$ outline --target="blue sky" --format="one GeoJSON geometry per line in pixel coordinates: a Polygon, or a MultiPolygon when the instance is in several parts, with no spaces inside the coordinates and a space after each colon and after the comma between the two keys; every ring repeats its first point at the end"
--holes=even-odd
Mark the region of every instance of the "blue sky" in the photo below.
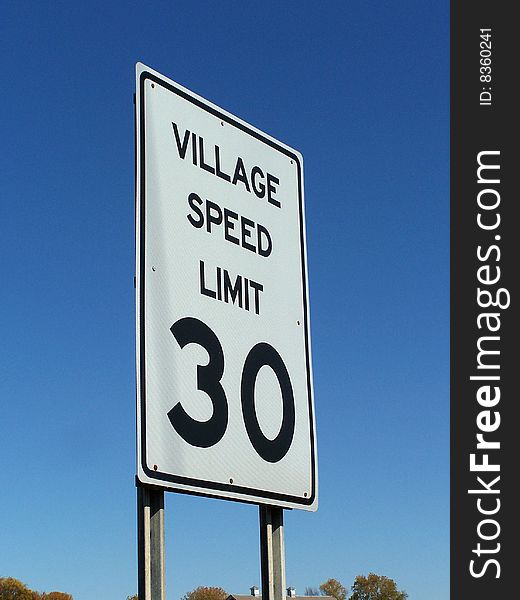
{"type": "MultiPolygon", "coordinates": [[[[350,587],[356,575],[371,571],[394,578],[413,600],[437,600],[449,597],[449,217],[449,3],[421,1],[378,2],[362,0],[337,2],[3,2],[1,11],[2,83],[1,255],[2,259],[2,353],[0,449],[0,576],[15,576],[37,590],[66,590],[77,600],[121,599],[136,591],[135,460],[133,92],[135,62],[141,61],[304,153],[310,294],[321,504],[316,514],[296,510],[286,513],[287,583],[301,592],[334,576],[350,587]]],[[[198,585],[217,585],[241,594],[259,582],[258,519],[255,506],[169,494],[166,499],[167,597],[177,599],[198,585]]]]}

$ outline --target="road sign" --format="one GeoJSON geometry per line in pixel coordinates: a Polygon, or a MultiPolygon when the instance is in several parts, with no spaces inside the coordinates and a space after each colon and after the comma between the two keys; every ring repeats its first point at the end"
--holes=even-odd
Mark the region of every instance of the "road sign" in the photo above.
{"type": "Polygon", "coordinates": [[[279,506],[317,510],[317,468],[308,313],[302,159],[296,151],[140,63],[136,68],[136,191],[137,417],[137,471],[140,482],[185,492],[279,506]]]}

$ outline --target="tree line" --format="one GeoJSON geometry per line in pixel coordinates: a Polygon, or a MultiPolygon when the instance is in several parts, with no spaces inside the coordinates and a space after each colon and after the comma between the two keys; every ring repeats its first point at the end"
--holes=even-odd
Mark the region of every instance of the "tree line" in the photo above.
{"type": "MultiPolygon", "coordinates": [[[[351,587],[351,594],[348,600],[406,600],[408,594],[404,591],[399,591],[395,581],[387,577],[369,573],[369,576],[358,575],[355,579],[354,583],[351,587]]],[[[337,579],[329,579],[320,586],[321,595],[331,596],[336,600],[346,600],[348,595],[348,591],[337,579]]]]}
{"type": "MultiPolygon", "coordinates": [[[[399,591],[395,581],[387,577],[369,573],[368,576],[358,575],[350,589],[351,594],[338,580],[331,578],[320,585],[319,589],[315,587],[306,587],[304,596],[328,596],[336,600],[372,600],[406,600],[408,594],[404,591],[399,591]]],[[[219,587],[210,587],[200,586],[183,596],[181,600],[226,600],[229,595],[225,590],[219,587]]],[[[127,597],[127,600],[138,600],[137,596],[127,597]]]]}
{"type": "Polygon", "coordinates": [[[0,577],[0,600],[73,600],[72,595],[58,591],[44,592],[40,592],[32,590],[19,580],[9,577],[0,577]]]}
{"type": "MultiPolygon", "coordinates": [[[[387,577],[369,573],[368,576],[358,575],[349,591],[338,580],[330,578],[318,587],[306,587],[304,596],[326,596],[331,597],[335,600],[405,600],[408,596],[406,592],[398,590],[395,581],[387,577]]],[[[0,600],[73,600],[73,595],[59,591],[45,592],[40,592],[29,589],[25,584],[14,578],[0,578],[0,600]]],[[[222,587],[212,587],[200,586],[185,594],[180,600],[226,600],[229,595],[222,587]]],[[[137,595],[127,596],[127,600],[139,600],[137,595]]]]}

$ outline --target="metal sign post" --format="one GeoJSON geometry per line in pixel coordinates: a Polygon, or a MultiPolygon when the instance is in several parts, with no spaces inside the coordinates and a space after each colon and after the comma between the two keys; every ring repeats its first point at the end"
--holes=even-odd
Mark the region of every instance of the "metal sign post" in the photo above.
{"type": "Polygon", "coordinates": [[[262,600],[285,600],[285,562],[284,539],[283,516],[283,509],[278,507],[259,505],[260,536],[261,575],[262,587],[262,600]]]}
{"type": "Polygon", "coordinates": [[[164,530],[164,491],[137,485],[138,540],[138,596],[140,600],[165,600],[165,553],[164,530]]]}

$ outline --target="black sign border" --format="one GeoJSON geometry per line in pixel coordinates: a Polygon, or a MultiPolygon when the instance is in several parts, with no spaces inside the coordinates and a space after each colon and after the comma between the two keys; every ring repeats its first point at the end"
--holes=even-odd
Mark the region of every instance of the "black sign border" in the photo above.
{"type": "MultiPolygon", "coordinates": [[[[139,272],[139,312],[140,390],[141,421],[140,426],[141,444],[141,467],[146,476],[159,482],[197,487],[208,491],[208,496],[249,503],[250,501],[218,494],[222,492],[250,495],[261,499],[284,502],[306,506],[312,505],[316,496],[316,463],[314,437],[314,418],[312,400],[311,371],[310,364],[307,288],[302,187],[302,168],[298,155],[253,129],[190,94],[153,73],[145,70],[139,75],[139,112],[137,116],[140,135],[140,221],[139,225],[140,241],[139,272]],[[307,498],[282,494],[258,489],[173,475],[149,469],[146,463],[146,409],[145,325],[145,184],[145,83],[148,79],[180,97],[273,148],[294,160],[298,171],[298,189],[301,261],[302,271],[306,367],[307,373],[307,392],[309,411],[311,455],[311,492],[307,498]]],[[[166,490],[174,490],[183,493],[199,495],[202,493],[172,486],[164,486],[166,490]]],[[[140,482],[146,484],[150,482],[140,482]]]]}

